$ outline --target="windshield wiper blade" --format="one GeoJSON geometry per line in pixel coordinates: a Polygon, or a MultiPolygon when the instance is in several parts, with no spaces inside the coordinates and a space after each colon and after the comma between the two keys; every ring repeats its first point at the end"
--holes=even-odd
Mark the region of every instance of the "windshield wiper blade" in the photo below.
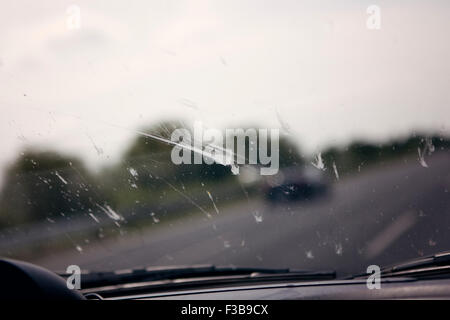
{"type": "Polygon", "coordinates": [[[421,258],[412,260],[389,267],[381,269],[381,274],[386,276],[405,277],[411,277],[423,279],[439,278],[443,276],[443,275],[448,276],[450,275],[450,252],[446,251],[447,252],[441,252],[436,254],[421,258]]]}
{"type": "MultiPolygon", "coordinates": [[[[247,279],[245,280],[257,279],[263,281],[273,281],[277,279],[306,280],[326,280],[335,279],[336,274],[335,271],[330,271],[316,272],[288,269],[255,268],[235,267],[219,267],[212,265],[194,265],[196,266],[178,267],[152,267],[140,269],[132,269],[107,272],[89,272],[81,274],[81,287],[84,289],[141,282],[149,282],[154,281],[196,278],[221,278],[247,279]]],[[[64,274],[60,275],[66,277],[70,275],[64,274]]]]}
{"type": "MultiPolygon", "coordinates": [[[[432,255],[421,258],[409,260],[392,266],[381,268],[381,276],[390,277],[408,277],[424,279],[439,278],[443,276],[450,276],[450,250],[432,255]]],[[[352,276],[351,279],[369,276],[366,272],[361,274],[352,276]]]]}
{"type": "Polygon", "coordinates": [[[446,251],[448,252],[443,252],[439,253],[429,256],[417,259],[415,259],[402,263],[384,269],[385,272],[399,272],[409,270],[414,270],[420,268],[426,267],[443,266],[450,266],[450,252],[446,251]]]}

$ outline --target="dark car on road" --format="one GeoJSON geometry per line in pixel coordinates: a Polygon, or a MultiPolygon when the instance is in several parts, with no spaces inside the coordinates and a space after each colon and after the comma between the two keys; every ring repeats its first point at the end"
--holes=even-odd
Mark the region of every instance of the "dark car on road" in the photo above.
{"type": "Polygon", "coordinates": [[[280,170],[277,174],[266,178],[264,187],[266,199],[271,202],[275,203],[280,202],[300,200],[312,200],[326,195],[330,190],[330,185],[328,180],[322,170],[308,167],[302,167],[292,166],[280,170]]]}

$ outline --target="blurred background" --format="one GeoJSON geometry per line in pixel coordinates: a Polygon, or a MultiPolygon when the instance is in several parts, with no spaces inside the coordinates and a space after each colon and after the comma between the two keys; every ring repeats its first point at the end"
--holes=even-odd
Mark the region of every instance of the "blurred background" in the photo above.
{"type": "Polygon", "coordinates": [[[335,269],[342,273],[361,272],[370,264],[384,265],[450,248],[449,230],[450,146],[449,44],[446,33],[449,29],[450,4],[445,1],[353,1],[204,1],[39,1],[1,1],[0,22],[0,255],[34,262],[55,270],[63,270],[72,263],[91,270],[111,270],[133,267],[209,263],[221,265],[335,269]],[[280,130],[280,171],[276,176],[262,177],[255,166],[243,166],[237,176],[222,165],[174,165],[170,159],[171,146],[146,135],[150,134],[169,139],[175,128],[191,128],[195,120],[210,128],[274,128],[280,130]],[[369,28],[368,19],[378,19],[378,28],[369,28]],[[379,9],[378,16],[366,10],[373,4],[379,9]]]}

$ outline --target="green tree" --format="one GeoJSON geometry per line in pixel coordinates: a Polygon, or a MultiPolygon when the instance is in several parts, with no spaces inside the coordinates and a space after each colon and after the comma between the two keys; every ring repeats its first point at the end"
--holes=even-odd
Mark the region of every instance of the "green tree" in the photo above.
{"type": "Polygon", "coordinates": [[[4,183],[0,195],[0,227],[10,226],[35,221],[42,220],[46,218],[51,219],[76,213],[85,212],[89,208],[93,207],[98,198],[98,194],[93,179],[87,171],[81,161],[75,157],[62,155],[56,152],[49,151],[25,150],[6,171],[4,183]]]}

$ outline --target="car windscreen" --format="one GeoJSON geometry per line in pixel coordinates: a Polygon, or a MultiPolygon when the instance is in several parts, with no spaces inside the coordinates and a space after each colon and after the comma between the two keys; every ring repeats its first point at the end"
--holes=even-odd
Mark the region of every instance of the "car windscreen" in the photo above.
{"type": "Polygon", "coordinates": [[[0,255],[35,263],[56,271],[65,271],[69,265],[97,271],[160,266],[211,264],[223,266],[336,270],[342,274],[365,271],[368,265],[385,265],[449,249],[450,207],[450,126],[449,52],[450,3],[443,1],[332,1],[148,1],[132,3],[121,1],[15,1],[3,4],[0,13],[0,255]]]}

